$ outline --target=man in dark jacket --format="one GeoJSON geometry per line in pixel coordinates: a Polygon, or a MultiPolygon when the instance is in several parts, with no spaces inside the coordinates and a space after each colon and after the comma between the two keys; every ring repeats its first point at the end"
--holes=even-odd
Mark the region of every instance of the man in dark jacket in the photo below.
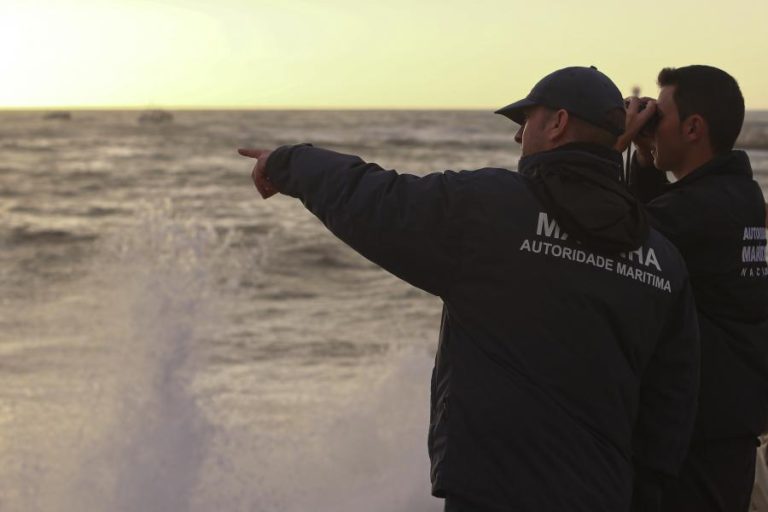
{"type": "Polygon", "coordinates": [[[686,451],[692,426],[698,380],[698,339],[695,310],[684,264],[676,248],[647,224],[643,209],[618,181],[622,157],[611,148],[624,127],[623,97],[613,83],[596,69],[574,67],[557,71],[541,80],[526,98],[497,111],[522,125],[515,138],[523,147],[518,173],[496,168],[415,176],[388,171],[355,157],[305,145],[279,147],[276,151],[240,150],[243,155],[258,158],[252,177],[263,198],[279,192],[300,199],[335,235],[375,263],[408,282],[442,298],[444,310],[432,382],[429,446],[433,495],[446,498],[446,511],[613,512],[629,510],[632,491],[634,454],[639,454],[639,467],[663,474],[675,475],[686,451]]]}
{"type": "Polygon", "coordinates": [[[679,479],[671,483],[664,497],[664,510],[671,512],[745,512],[748,508],[754,476],[756,439],[768,426],[768,268],[765,255],[766,242],[764,197],[754,179],[746,152],[732,150],[744,120],[744,101],[736,81],[725,72],[707,65],[663,69],[658,78],[660,89],[658,102],[648,101],[645,110],[638,112],[639,100],[633,99],[629,107],[627,131],[616,147],[621,150],[634,137],[638,146],[631,173],[631,189],[646,203],[653,225],[676,245],[686,261],[698,310],[702,347],[701,388],[698,413],[691,447],[679,479]],[[637,136],[642,125],[655,117],[657,124],[654,135],[637,136]],[[668,184],[664,171],[671,171],[677,180],[668,184]]]}

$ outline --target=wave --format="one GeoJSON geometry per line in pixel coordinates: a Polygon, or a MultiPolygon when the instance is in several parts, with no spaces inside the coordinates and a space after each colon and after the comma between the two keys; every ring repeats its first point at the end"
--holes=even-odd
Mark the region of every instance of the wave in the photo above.
{"type": "Polygon", "coordinates": [[[101,217],[119,215],[129,213],[127,210],[117,208],[101,207],[92,207],[87,210],[82,216],[89,217],[101,217]]]}
{"type": "Polygon", "coordinates": [[[23,227],[19,228],[13,228],[6,237],[6,240],[9,245],[26,245],[49,244],[64,244],[86,242],[91,242],[97,239],[98,235],[77,233],[59,229],[46,229],[36,230],[23,227]]]}
{"type": "Polygon", "coordinates": [[[10,141],[3,143],[0,147],[5,150],[10,150],[32,152],[50,153],[58,150],[61,145],[60,141],[40,137],[40,138],[29,139],[22,141],[10,141]]]}
{"type": "Polygon", "coordinates": [[[245,361],[272,361],[286,359],[296,360],[305,365],[322,364],[332,364],[334,359],[338,364],[343,364],[345,360],[350,360],[358,363],[365,358],[384,354],[391,348],[385,343],[363,343],[337,339],[305,341],[286,343],[285,340],[259,345],[254,344],[253,340],[258,338],[257,334],[246,332],[238,336],[244,340],[231,346],[221,346],[216,348],[210,360],[217,364],[241,364],[245,361]]]}
{"type": "Polygon", "coordinates": [[[320,270],[339,269],[370,269],[373,265],[347,248],[340,242],[331,238],[324,238],[316,243],[305,240],[291,245],[273,247],[274,257],[280,261],[279,273],[286,274],[305,275],[308,269],[320,270]]]}

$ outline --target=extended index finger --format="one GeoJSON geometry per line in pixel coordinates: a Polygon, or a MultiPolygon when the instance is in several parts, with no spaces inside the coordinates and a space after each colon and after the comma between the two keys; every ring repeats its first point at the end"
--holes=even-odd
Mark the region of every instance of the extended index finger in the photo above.
{"type": "Polygon", "coordinates": [[[264,149],[244,148],[240,148],[237,150],[240,155],[247,157],[259,159],[262,155],[268,151],[264,149]]]}

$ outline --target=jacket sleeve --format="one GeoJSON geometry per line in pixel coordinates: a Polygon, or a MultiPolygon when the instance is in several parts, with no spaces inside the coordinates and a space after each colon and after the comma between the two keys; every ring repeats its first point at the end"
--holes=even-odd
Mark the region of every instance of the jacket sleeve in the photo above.
{"type": "Polygon", "coordinates": [[[281,146],[271,154],[266,165],[267,176],[282,193],[299,199],[334,234],[366,258],[413,285],[438,296],[445,296],[455,277],[459,266],[460,228],[456,220],[460,218],[467,172],[452,172],[436,173],[421,177],[384,170],[376,164],[368,163],[356,156],[342,154],[308,145],[281,146]]]}
{"type": "Polygon", "coordinates": [[[637,474],[654,473],[673,477],[677,475],[687,453],[696,415],[700,368],[700,344],[697,315],[689,281],[686,276],[683,288],[677,295],[675,303],[667,312],[664,326],[654,352],[642,375],[638,416],[633,437],[634,458],[637,474]]]}
{"type": "Polygon", "coordinates": [[[632,157],[630,165],[629,184],[629,189],[634,196],[643,203],[647,203],[662,194],[665,188],[669,183],[666,177],[666,173],[652,166],[648,167],[641,167],[638,162],[636,152],[632,157]]]}

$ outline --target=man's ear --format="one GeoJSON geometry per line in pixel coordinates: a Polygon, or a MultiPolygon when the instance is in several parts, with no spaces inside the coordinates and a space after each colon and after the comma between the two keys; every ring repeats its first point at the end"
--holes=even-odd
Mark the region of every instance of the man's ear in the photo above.
{"type": "Polygon", "coordinates": [[[685,119],[682,126],[682,133],[684,138],[689,142],[693,143],[703,141],[709,141],[709,128],[705,119],[700,114],[694,114],[685,119]]]}
{"type": "Polygon", "coordinates": [[[560,109],[554,112],[553,112],[548,123],[548,129],[549,139],[553,141],[559,140],[563,138],[569,125],[570,119],[569,113],[564,109],[560,109]]]}

